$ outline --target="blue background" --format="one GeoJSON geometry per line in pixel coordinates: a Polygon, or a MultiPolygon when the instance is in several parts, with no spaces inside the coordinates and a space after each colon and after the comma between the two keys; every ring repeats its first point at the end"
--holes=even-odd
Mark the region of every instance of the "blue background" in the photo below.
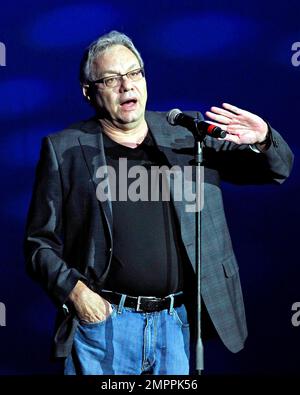
{"type": "Polygon", "coordinates": [[[207,343],[205,358],[206,374],[277,374],[299,374],[300,358],[299,346],[300,328],[291,326],[292,304],[300,300],[298,244],[299,202],[299,90],[300,68],[292,65],[292,44],[300,39],[300,1],[183,1],[69,1],[49,0],[44,2],[22,1],[11,1],[1,5],[0,26],[0,41],[6,45],[6,67],[0,67],[0,93],[1,245],[0,302],[5,303],[7,311],[7,325],[0,328],[0,374],[51,374],[60,372],[61,365],[50,362],[49,356],[55,309],[39,287],[25,275],[22,245],[25,219],[28,206],[42,137],[65,127],[74,121],[89,117],[93,112],[82,98],[78,78],[78,65],[84,48],[98,36],[113,29],[123,31],[130,36],[140,50],[146,66],[149,96],[148,109],[165,110],[177,107],[183,110],[194,109],[205,112],[210,106],[228,102],[258,114],[269,121],[288,141],[296,156],[293,172],[289,180],[281,186],[247,186],[241,187],[224,184],[225,206],[234,246],[239,261],[250,335],[244,351],[233,355],[218,341],[207,343]]]}

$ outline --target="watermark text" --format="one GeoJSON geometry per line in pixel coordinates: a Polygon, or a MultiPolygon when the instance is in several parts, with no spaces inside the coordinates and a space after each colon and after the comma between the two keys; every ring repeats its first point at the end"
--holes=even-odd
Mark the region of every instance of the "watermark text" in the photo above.
{"type": "Polygon", "coordinates": [[[300,302],[297,302],[293,303],[291,310],[295,312],[292,316],[291,321],[293,326],[296,327],[300,326],[300,302]]]}
{"type": "Polygon", "coordinates": [[[6,326],[6,309],[5,304],[0,302],[0,326],[6,326]]]}
{"type": "Polygon", "coordinates": [[[0,66],[6,66],[6,47],[4,43],[0,42],[0,66]]]}
{"type": "Polygon", "coordinates": [[[183,202],[186,212],[198,212],[202,210],[204,202],[203,196],[204,174],[203,166],[201,169],[191,166],[184,166],[182,167],[175,165],[171,167],[165,166],[144,166],[140,165],[132,166],[128,166],[127,158],[119,158],[118,167],[106,166],[102,166],[97,169],[96,178],[100,179],[96,191],[97,199],[102,202],[107,201],[130,201],[134,202],[141,201],[149,201],[153,202],[164,201],[170,201],[172,197],[175,202],[183,202]],[[200,188],[202,198],[200,202],[200,188]]]}
{"type": "Polygon", "coordinates": [[[292,45],[291,49],[293,53],[293,54],[291,58],[291,62],[294,67],[296,67],[300,66],[300,42],[294,42],[292,45]]]}

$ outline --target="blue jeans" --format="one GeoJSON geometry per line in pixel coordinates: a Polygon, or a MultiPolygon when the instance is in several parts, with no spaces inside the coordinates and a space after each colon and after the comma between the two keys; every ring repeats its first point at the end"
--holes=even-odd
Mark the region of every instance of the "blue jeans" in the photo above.
{"type": "Polygon", "coordinates": [[[189,375],[189,360],[190,334],[186,308],[182,306],[149,313],[138,312],[134,309],[123,306],[124,300],[118,305],[112,304],[113,311],[107,319],[101,322],[88,324],[79,322],[75,333],[72,351],[65,361],[65,375],[138,375],[142,374],[165,375],[189,375]]]}

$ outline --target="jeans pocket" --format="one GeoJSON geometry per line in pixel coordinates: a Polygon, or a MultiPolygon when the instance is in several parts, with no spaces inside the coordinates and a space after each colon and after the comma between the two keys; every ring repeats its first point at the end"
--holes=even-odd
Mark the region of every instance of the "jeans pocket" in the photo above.
{"type": "Polygon", "coordinates": [[[185,328],[189,327],[189,325],[187,313],[186,309],[184,305],[182,305],[182,306],[174,308],[173,311],[172,315],[174,318],[174,319],[179,326],[185,328]]]}
{"type": "Polygon", "coordinates": [[[82,320],[78,320],[80,326],[83,327],[92,328],[97,327],[103,325],[113,318],[115,315],[115,305],[112,305],[111,303],[112,311],[104,320],[102,320],[94,322],[87,322],[82,320]]]}

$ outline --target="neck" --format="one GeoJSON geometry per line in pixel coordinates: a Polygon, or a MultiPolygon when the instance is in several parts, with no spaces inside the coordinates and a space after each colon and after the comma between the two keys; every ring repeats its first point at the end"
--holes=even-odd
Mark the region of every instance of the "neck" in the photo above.
{"type": "Polygon", "coordinates": [[[101,125],[105,134],[110,138],[116,142],[123,145],[133,148],[137,147],[144,139],[148,131],[148,126],[145,120],[144,120],[138,125],[130,128],[126,127],[127,128],[122,129],[116,126],[104,119],[99,119],[101,125]]]}

